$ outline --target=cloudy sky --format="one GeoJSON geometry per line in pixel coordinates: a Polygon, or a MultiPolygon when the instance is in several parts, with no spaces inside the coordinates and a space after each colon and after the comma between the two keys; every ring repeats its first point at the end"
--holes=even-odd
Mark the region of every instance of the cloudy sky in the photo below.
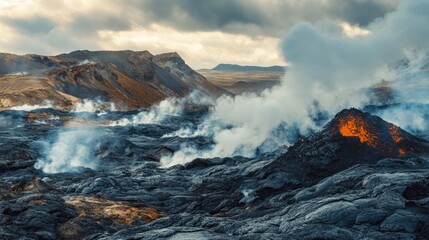
{"type": "Polygon", "coordinates": [[[263,65],[286,64],[281,53],[279,43],[291,27],[302,21],[313,23],[328,21],[336,21],[343,27],[346,34],[362,33],[367,25],[374,20],[387,14],[396,8],[398,0],[0,0],[0,51],[19,54],[32,53],[51,55],[82,49],[95,50],[147,50],[155,54],[176,51],[183,57],[188,64],[197,69],[213,67],[219,63],[233,63],[247,65],[263,65]]]}

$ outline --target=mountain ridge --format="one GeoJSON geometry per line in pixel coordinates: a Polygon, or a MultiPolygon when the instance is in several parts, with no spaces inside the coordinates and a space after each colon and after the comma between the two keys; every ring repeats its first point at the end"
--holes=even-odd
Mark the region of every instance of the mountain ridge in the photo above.
{"type": "Polygon", "coordinates": [[[78,50],[68,53],[61,54],[54,56],[46,56],[34,54],[19,55],[0,53],[0,87],[2,91],[0,95],[0,109],[6,109],[21,105],[40,105],[44,102],[51,101],[54,108],[69,110],[78,102],[84,99],[99,99],[117,104],[124,110],[132,110],[150,106],[168,97],[183,97],[194,91],[199,91],[204,95],[212,98],[216,98],[227,92],[211,83],[201,75],[188,66],[180,56],[175,52],[154,55],[147,51],[98,51],[78,50]],[[14,97],[13,92],[20,92],[20,98],[14,97]]]}
{"type": "Polygon", "coordinates": [[[215,67],[209,70],[215,71],[234,72],[283,72],[286,70],[286,66],[281,66],[277,65],[264,67],[265,66],[256,66],[232,64],[225,64],[221,63],[223,64],[219,64],[215,67]]]}

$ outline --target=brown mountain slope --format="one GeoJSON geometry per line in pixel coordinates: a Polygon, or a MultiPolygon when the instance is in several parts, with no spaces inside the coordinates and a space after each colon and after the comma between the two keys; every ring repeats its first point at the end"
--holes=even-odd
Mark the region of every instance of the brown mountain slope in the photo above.
{"type": "Polygon", "coordinates": [[[150,84],[144,82],[140,82],[115,69],[110,63],[93,62],[85,64],[70,67],[56,68],[46,74],[55,82],[54,87],[57,91],[64,92],[82,99],[90,99],[96,96],[101,99],[108,101],[112,101],[126,109],[135,109],[143,107],[148,107],[155,103],[164,99],[167,95],[160,91],[156,91],[150,84]]]}
{"type": "Polygon", "coordinates": [[[55,108],[69,110],[77,102],[87,99],[100,99],[107,102],[112,102],[118,105],[123,109],[137,109],[143,107],[148,107],[168,97],[183,97],[195,90],[215,99],[227,91],[213,85],[202,76],[190,68],[178,54],[173,53],[154,56],[146,51],[137,52],[129,51],[76,51],[71,53],[51,57],[35,55],[27,55],[19,56],[11,54],[0,54],[0,109],[6,109],[21,105],[41,105],[47,101],[52,102],[55,108]]]}
{"type": "Polygon", "coordinates": [[[78,51],[67,54],[63,54],[58,56],[71,61],[90,61],[111,63],[117,69],[127,75],[141,82],[149,83],[155,88],[162,92],[166,92],[167,95],[184,96],[196,88],[211,96],[219,96],[227,92],[226,91],[214,85],[197,72],[191,69],[177,53],[168,53],[157,55],[153,55],[146,51],[141,51],[137,52],[131,51],[78,51]]]}
{"type": "MultiPolygon", "coordinates": [[[[197,89],[204,93],[208,95],[219,96],[228,92],[218,87],[209,81],[203,76],[189,67],[180,56],[176,53],[165,53],[153,57],[153,61],[164,70],[168,73],[176,78],[181,80],[187,84],[189,89],[197,89]]],[[[165,82],[162,84],[166,84],[165,82]]]]}
{"type": "Polygon", "coordinates": [[[75,103],[80,102],[80,99],[56,90],[54,89],[52,80],[48,78],[44,77],[20,76],[14,76],[10,77],[0,77],[0,110],[7,109],[15,106],[30,105],[44,105],[47,101],[51,102],[60,109],[71,109],[75,103]]]}

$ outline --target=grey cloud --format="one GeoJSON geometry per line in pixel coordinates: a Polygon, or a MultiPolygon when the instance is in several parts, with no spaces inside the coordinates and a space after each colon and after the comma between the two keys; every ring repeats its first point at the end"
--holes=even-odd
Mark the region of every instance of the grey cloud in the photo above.
{"type": "Polygon", "coordinates": [[[114,15],[110,15],[107,13],[99,12],[95,14],[84,14],[82,13],[73,15],[73,19],[71,23],[69,23],[68,28],[76,33],[85,34],[96,34],[97,31],[102,30],[109,30],[116,31],[127,30],[131,29],[131,23],[130,19],[123,18],[120,16],[114,15]]]}
{"type": "Polygon", "coordinates": [[[49,33],[43,34],[38,34],[34,35],[27,32],[17,35],[13,40],[2,43],[1,47],[1,51],[24,54],[29,53],[47,55],[49,54],[54,55],[62,53],[67,52],[73,51],[77,49],[98,49],[100,48],[97,42],[97,40],[94,36],[78,37],[72,35],[69,30],[65,30],[60,28],[53,28],[49,33]]]}
{"type": "Polygon", "coordinates": [[[0,19],[1,22],[10,27],[33,34],[43,33],[47,33],[53,29],[56,25],[53,20],[50,19],[45,17],[37,16],[36,17],[22,18],[16,18],[4,17],[0,19]]]}
{"type": "Polygon", "coordinates": [[[385,15],[388,12],[393,10],[390,5],[381,3],[376,1],[362,0],[347,1],[341,0],[336,0],[330,7],[330,15],[337,16],[341,19],[343,19],[351,23],[357,24],[361,26],[366,26],[370,23],[375,19],[385,15]]]}
{"type": "MultiPolygon", "coordinates": [[[[109,9],[95,7],[81,12],[72,12],[77,10],[67,9],[67,5],[61,2],[56,3],[70,20],[63,23],[61,27],[70,29],[74,34],[90,34],[100,30],[128,30],[133,26],[147,27],[153,24],[159,24],[183,31],[217,31],[254,36],[270,36],[279,37],[296,23],[303,21],[314,23],[321,20],[340,20],[364,26],[371,22],[376,18],[381,17],[395,9],[399,0],[332,0],[328,1],[316,0],[223,0],[210,1],[194,0],[132,0],[126,1],[108,0],[98,2],[94,1],[94,7],[98,4],[109,9]]],[[[56,19],[45,17],[39,17],[24,19],[7,17],[4,21],[10,26],[32,33],[47,33],[55,26],[56,19]]],[[[48,8],[51,4],[51,0],[44,0],[39,3],[48,8]]]]}
{"type": "Polygon", "coordinates": [[[145,23],[153,23],[160,22],[166,25],[183,30],[192,31],[206,31],[215,30],[252,35],[261,35],[280,36],[282,32],[288,29],[295,24],[301,21],[305,21],[313,23],[322,20],[337,20],[346,21],[350,23],[365,26],[375,19],[383,16],[387,13],[394,10],[399,0],[350,0],[346,1],[342,0],[321,1],[313,0],[303,0],[299,1],[289,0],[266,0],[262,1],[254,0],[236,0],[232,1],[222,0],[212,1],[190,0],[179,0],[175,1],[161,0],[146,0],[144,1],[134,1],[134,5],[140,9],[144,18],[145,23]]]}
{"type": "MultiPolygon", "coordinates": [[[[228,0],[177,0],[173,1],[165,0],[97,0],[89,1],[81,6],[73,6],[71,1],[61,0],[40,0],[33,4],[25,6],[17,5],[16,9],[24,9],[17,14],[0,8],[0,24],[13,28],[9,33],[12,40],[2,41],[1,51],[53,53],[74,50],[78,48],[89,49],[99,49],[106,46],[117,46],[117,48],[135,46],[136,50],[142,46],[130,41],[126,44],[114,42],[99,33],[102,29],[115,32],[120,31],[147,29],[155,24],[170,28],[179,32],[202,32],[217,31],[234,35],[241,34],[249,36],[253,39],[263,39],[267,37],[280,38],[292,27],[296,24],[303,21],[313,23],[323,20],[335,20],[344,21],[365,26],[376,18],[381,17],[395,9],[399,0],[228,0]]],[[[169,46],[159,46],[156,42],[152,43],[148,42],[145,47],[153,45],[158,49],[169,49],[169,46]]],[[[194,41],[198,43],[198,39],[188,39],[194,41]]],[[[237,49],[235,54],[243,50],[237,49]]],[[[250,52],[253,48],[244,50],[250,52]]],[[[211,46],[202,46],[207,49],[211,46]]],[[[184,49],[174,49],[179,51],[184,49]]]]}
{"type": "Polygon", "coordinates": [[[247,4],[242,1],[234,1],[222,0],[212,1],[190,0],[171,1],[167,0],[149,0],[141,2],[142,12],[146,9],[150,9],[148,16],[153,20],[159,21],[187,30],[216,30],[225,28],[231,24],[236,24],[263,25],[269,22],[266,18],[254,4],[247,4]]]}

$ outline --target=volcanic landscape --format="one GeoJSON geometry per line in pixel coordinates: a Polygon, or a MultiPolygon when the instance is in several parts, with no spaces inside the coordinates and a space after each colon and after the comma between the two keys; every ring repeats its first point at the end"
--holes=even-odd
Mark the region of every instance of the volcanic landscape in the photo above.
{"type": "Polygon", "coordinates": [[[395,110],[418,110],[425,123],[429,120],[429,104],[389,102],[389,89],[378,86],[372,89],[382,104],[367,105],[360,109],[349,108],[332,115],[323,112],[312,116],[318,127],[306,135],[297,131],[284,135],[284,143],[269,151],[258,150],[252,155],[211,157],[205,154],[217,141],[212,134],[196,134],[211,113],[218,97],[234,98],[233,94],[214,85],[189,67],[176,53],[153,55],[148,52],[100,52],[79,51],[52,57],[2,54],[0,64],[1,103],[3,110],[0,114],[0,239],[252,239],[429,239],[429,133],[427,128],[405,130],[378,117],[395,110]],[[171,161],[178,152],[185,152],[186,146],[199,150],[201,157],[176,163],[171,161]]]}

